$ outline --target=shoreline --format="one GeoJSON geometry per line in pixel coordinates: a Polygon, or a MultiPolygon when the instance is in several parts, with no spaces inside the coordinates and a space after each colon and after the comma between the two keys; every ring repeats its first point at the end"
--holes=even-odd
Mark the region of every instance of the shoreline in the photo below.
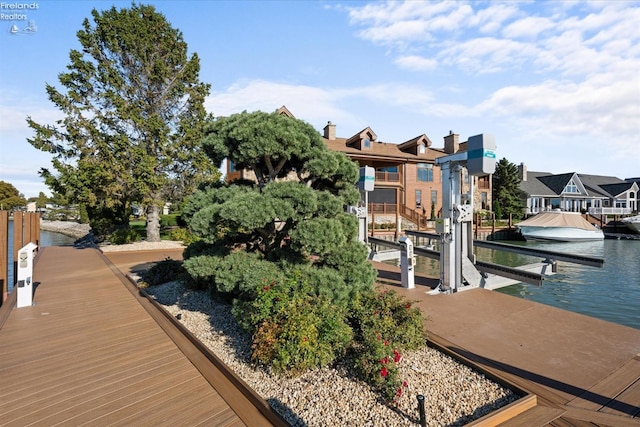
{"type": "Polygon", "coordinates": [[[81,224],[76,222],[68,221],[52,221],[40,219],[40,229],[44,231],[53,232],[61,234],[78,239],[83,237],[90,233],[91,229],[89,224],[81,224]]]}

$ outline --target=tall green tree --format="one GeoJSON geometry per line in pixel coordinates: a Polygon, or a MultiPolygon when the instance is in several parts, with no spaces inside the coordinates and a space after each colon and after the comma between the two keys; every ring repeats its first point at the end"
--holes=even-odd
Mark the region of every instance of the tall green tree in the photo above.
{"type": "Polygon", "coordinates": [[[192,191],[195,185],[207,177],[218,177],[216,170],[199,146],[207,116],[203,104],[211,86],[199,81],[200,62],[197,54],[187,55],[187,47],[181,32],[171,27],[167,19],[152,6],[133,3],[130,8],[92,11],[93,22],[85,19],[77,35],[82,48],[70,50],[70,61],[66,72],[59,74],[60,89],[48,84],[45,88],[49,98],[64,114],[64,118],[51,125],[38,124],[29,117],[27,121],[36,134],[29,142],[38,149],[52,153],[55,173],[43,168],[40,172],[51,189],[86,207],[92,227],[106,228],[110,225],[127,224],[131,202],[138,202],[147,208],[147,241],[159,241],[159,212],[164,202],[192,191]]]}
{"type": "Polygon", "coordinates": [[[15,186],[9,183],[4,181],[0,181],[0,210],[7,210],[16,207],[25,206],[27,202],[24,196],[17,190],[15,186]]]}
{"type": "Polygon", "coordinates": [[[494,212],[501,217],[512,215],[514,219],[519,219],[523,217],[525,207],[523,199],[522,192],[519,187],[520,183],[520,178],[518,169],[516,165],[510,162],[506,158],[502,158],[496,165],[495,173],[492,176],[493,191],[492,195],[494,208],[494,212]]]}

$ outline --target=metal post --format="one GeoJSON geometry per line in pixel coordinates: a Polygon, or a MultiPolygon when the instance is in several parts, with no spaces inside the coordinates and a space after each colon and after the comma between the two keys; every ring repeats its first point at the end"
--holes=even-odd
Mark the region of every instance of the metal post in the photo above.
{"type": "Polygon", "coordinates": [[[421,427],[426,427],[426,420],[425,403],[425,399],[423,395],[418,395],[417,397],[418,403],[418,407],[421,427]]]}

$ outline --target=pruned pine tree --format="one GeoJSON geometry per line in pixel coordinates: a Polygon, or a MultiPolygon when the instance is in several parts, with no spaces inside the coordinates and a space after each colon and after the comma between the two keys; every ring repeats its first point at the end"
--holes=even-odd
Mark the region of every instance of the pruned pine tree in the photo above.
{"type": "Polygon", "coordinates": [[[147,207],[147,241],[160,241],[159,211],[166,200],[182,197],[203,179],[220,176],[200,147],[207,115],[203,104],[211,86],[199,81],[200,62],[196,53],[189,56],[181,32],[171,26],[167,19],[152,6],[133,3],[130,8],[92,11],[93,22],[86,18],[77,34],[82,49],[71,49],[67,71],[59,74],[59,88],[47,83],[46,90],[49,98],[65,116],[53,125],[39,124],[29,117],[27,121],[36,134],[29,142],[38,149],[52,153],[54,172],[43,168],[40,173],[52,190],[68,196],[72,202],[86,206],[92,226],[101,229],[116,225],[127,225],[131,202],[135,202],[147,207]]]}
{"type": "Polygon", "coordinates": [[[290,277],[300,274],[310,282],[319,294],[331,294],[333,299],[344,302],[355,292],[372,287],[376,274],[367,260],[367,249],[357,241],[357,218],[345,212],[344,206],[358,203],[359,193],[355,186],[358,178],[358,167],[343,154],[329,150],[316,130],[305,122],[276,113],[244,112],[214,121],[208,129],[203,145],[210,158],[217,163],[226,158],[237,168],[254,172],[255,180],[235,181],[227,185],[210,186],[194,194],[184,209],[184,215],[193,231],[205,241],[196,249],[188,251],[185,264],[191,275],[205,281],[218,292],[225,292],[240,298],[247,297],[266,280],[279,280],[277,272],[283,272],[290,277]]]}

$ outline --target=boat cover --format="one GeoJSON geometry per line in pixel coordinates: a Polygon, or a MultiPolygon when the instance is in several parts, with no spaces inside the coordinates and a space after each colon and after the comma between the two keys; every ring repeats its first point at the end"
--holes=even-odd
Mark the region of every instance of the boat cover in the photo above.
{"type": "Polygon", "coordinates": [[[586,220],[578,213],[549,211],[551,212],[543,212],[517,224],[517,226],[548,227],[566,227],[577,228],[587,230],[593,230],[596,228],[586,220]]]}

